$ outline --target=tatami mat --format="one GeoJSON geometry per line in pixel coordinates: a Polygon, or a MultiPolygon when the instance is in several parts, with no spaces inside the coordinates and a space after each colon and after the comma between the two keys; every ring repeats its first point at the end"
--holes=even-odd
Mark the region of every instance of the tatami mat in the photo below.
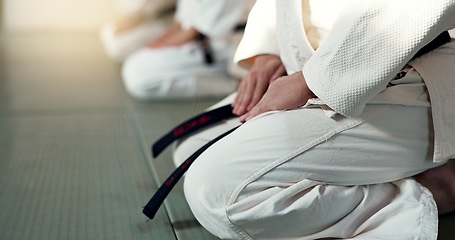
{"type": "MultiPolygon", "coordinates": [[[[119,65],[107,59],[96,34],[3,34],[0,40],[0,216],[0,239],[10,240],[23,239],[98,239],[202,239],[214,237],[194,221],[189,208],[182,208],[187,215],[186,221],[194,223],[189,226],[181,222],[173,223],[165,206],[161,207],[154,220],[148,222],[141,209],[156,190],[157,180],[151,168],[149,147],[145,142],[136,112],[149,105],[131,100],[124,90],[120,78],[119,65]],[[187,234],[178,234],[179,229],[186,229],[187,234]]],[[[154,114],[161,116],[142,121],[154,127],[153,131],[166,130],[180,119],[171,119],[165,113],[168,106],[179,106],[175,103],[162,103],[155,106],[158,111],[146,108],[154,114]]],[[[189,112],[181,111],[180,118],[185,118],[189,112]]]]}

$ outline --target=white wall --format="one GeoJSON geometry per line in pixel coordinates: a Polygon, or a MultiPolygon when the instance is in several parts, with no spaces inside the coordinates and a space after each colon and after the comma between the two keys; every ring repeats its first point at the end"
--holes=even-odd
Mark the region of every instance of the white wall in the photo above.
{"type": "Polygon", "coordinates": [[[4,26],[6,30],[21,31],[39,31],[43,30],[48,31],[96,31],[104,23],[115,18],[118,14],[115,8],[116,6],[115,0],[3,0],[3,6],[4,26]]]}
{"type": "MultiPolygon", "coordinates": [[[[119,15],[116,5],[118,6],[118,0],[4,0],[1,4],[0,10],[3,10],[3,21],[6,30],[43,30],[72,31],[76,30],[89,31],[96,31],[104,23],[115,18],[119,15]]],[[[134,2],[139,3],[144,0],[123,0],[130,5],[134,2]]],[[[451,34],[455,39],[455,30],[451,30],[451,34]]]]}

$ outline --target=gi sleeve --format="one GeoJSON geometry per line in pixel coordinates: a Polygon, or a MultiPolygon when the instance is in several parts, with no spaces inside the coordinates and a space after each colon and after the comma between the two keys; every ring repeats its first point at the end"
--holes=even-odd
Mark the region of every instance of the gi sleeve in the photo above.
{"type": "Polygon", "coordinates": [[[180,22],[184,28],[194,27],[199,32],[212,39],[220,39],[222,40],[230,37],[234,32],[235,26],[245,20],[245,17],[249,11],[252,4],[251,0],[180,0],[177,5],[176,20],[180,22]]]}
{"type": "Polygon", "coordinates": [[[367,102],[383,90],[396,73],[410,60],[417,51],[446,29],[455,15],[455,0],[436,0],[432,1],[424,0],[383,0],[379,1],[371,0],[349,0],[344,9],[338,18],[326,40],[303,67],[303,73],[308,86],[321,100],[335,111],[347,117],[359,116],[367,102]]]}
{"type": "Polygon", "coordinates": [[[242,20],[245,21],[245,12],[249,11],[251,7],[249,1],[245,0],[202,0],[200,15],[196,20],[195,27],[197,30],[210,38],[214,38],[223,39],[227,38],[233,34],[235,26],[241,22],[242,20]]]}
{"type": "Polygon", "coordinates": [[[238,47],[234,56],[234,62],[238,63],[238,62],[249,59],[262,54],[273,54],[279,56],[276,32],[275,28],[276,26],[276,4],[274,0],[257,0],[256,4],[253,7],[249,15],[244,35],[238,47]]]}

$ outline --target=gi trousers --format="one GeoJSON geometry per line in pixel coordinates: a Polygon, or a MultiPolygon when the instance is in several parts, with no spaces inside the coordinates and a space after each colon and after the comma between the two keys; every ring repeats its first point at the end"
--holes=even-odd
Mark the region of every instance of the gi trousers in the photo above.
{"type": "MultiPolygon", "coordinates": [[[[264,113],[248,121],[235,131],[210,147],[195,161],[188,171],[184,183],[185,196],[195,216],[202,225],[215,235],[224,239],[321,239],[325,238],[346,239],[437,239],[438,211],[431,192],[412,178],[416,174],[444,163],[433,163],[433,133],[430,104],[424,82],[418,73],[411,68],[405,71],[374,99],[369,103],[359,117],[351,118],[343,117],[315,99],[302,108],[264,113]]],[[[179,143],[174,152],[175,163],[183,161],[191,153],[217,135],[239,124],[238,119],[230,119],[211,128],[198,132],[179,143]]],[[[219,105],[232,101],[233,95],[222,101],[219,105]]]]}

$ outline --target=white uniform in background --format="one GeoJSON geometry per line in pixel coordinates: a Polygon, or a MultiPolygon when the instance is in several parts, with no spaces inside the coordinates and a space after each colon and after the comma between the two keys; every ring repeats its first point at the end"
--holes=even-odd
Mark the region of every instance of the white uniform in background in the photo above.
{"type": "MultiPolygon", "coordinates": [[[[258,0],[249,17],[245,35],[237,51],[236,59],[240,60],[264,53],[280,55],[288,73],[302,71],[310,89],[320,98],[310,99],[306,106],[291,110],[266,112],[252,119],[205,151],[191,166],[185,178],[185,195],[194,214],[201,224],[215,235],[224,239],[312,239],[327,238],[360,239],[436,239],[438,228],[438,212],[431,192],[412,178],[416,174],[440,165],[455,157],[454,101],[455,77],[455,40],[425,55],[409,62],[413,55],[442,31],[455,27],[455,0],[426,1],[406,0],[399,1],[349,0],[309,0],[310,22],[302,23],[302,0],[276,0],[258,0]],[[311,40],[307,36],[308,25],[317,29],[311,40]],[[400,70],[407,62],[411,67],[400,70]],[[313,51],[312,45],[319,45],[317,51],[313,51]],[[400,77],[394,76],[402,70],[400,77]]],[[[177,165],[198,148],[216,136],[239,124],[238,119],[231,119],[187,138],[175,149],[174,159],[177,165]]],[[[217,105],[232,102],[232,95],[217,105]]]]}
{"type": "Polygon", "coordinates": [[[235,33],[234,29],[238,25],[245,22],[253,1],[237,0],[182,0],[178,2],[176,18],[184,27],[193,27],[208,38],[214,62],[210,64],[205,63],[204,52],[199,41],[194,41],[178,46],[155,49],[144,47],[132,55],[125,61],[122,72],[125,86],[128,92],[134,97],[140,99],[184,99],[204,97],[214,97],[225,96],[235,91],[238,82],[228,72],[234,51],[238,43],[238,35],[244,32],[235,33]]]}
{"type": "Polygon", "coordinates": [[[117,0],[116,5],[119,10],[123,24],[131,24],[125,30],[118,32],[119,22],[110,22],[103,26],[100,32],[100,37],[106,52],[111,59],[122,62],[130,55],[148,44],[168,28],[172,24],[174,17],[174,12],[177,0],[117,0]]]}

